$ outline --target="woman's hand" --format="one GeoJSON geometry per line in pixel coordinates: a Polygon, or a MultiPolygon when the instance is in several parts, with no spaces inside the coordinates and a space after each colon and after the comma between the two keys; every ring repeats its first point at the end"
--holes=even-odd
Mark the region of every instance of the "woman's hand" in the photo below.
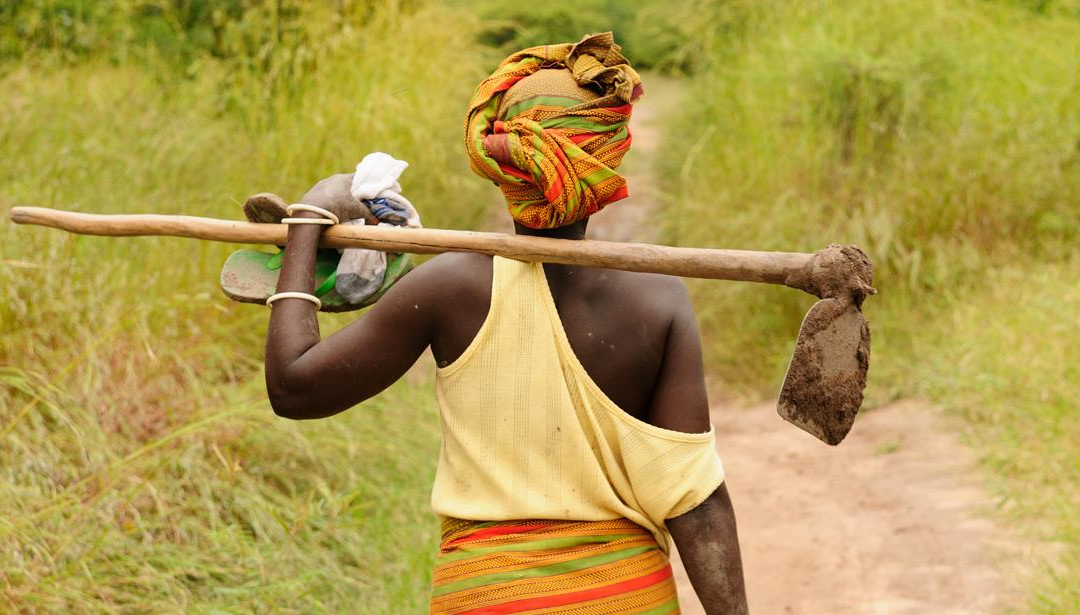
{"type": "Polygon", "coordinates": [[[357,219],[364,219],[366,224],[378,224],[378,220],[364,203],[353,196],[351,192],[351,186],[353,174],[336,174],[319,181],[300,199],[300,203],[317,206],[328,210],[336,215],[342,223],[357,219]]]}

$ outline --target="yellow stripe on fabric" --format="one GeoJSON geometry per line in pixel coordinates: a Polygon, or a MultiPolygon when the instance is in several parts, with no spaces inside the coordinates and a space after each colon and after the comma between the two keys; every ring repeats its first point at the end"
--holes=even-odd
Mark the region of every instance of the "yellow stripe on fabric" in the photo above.
{"type": "Polygon", "coordinates": [[[654,547],[638,547],[620,551],[524,570],[508,572],[500,572],[444,585],[435,588],[433,595],[440,596],[463,590],[510,581],[516,581],[538,577],[553,576],[576,571],[631,557],[654,549],[654,547]]]}
{"type": "MultiPolygon", "coordinates": [[[[630,580],[656,572],[670,565],[668,559],[656,549],[652,551],[600,565],[556,575],[513,580],[497,584],[491,584],[450,594],[434,599],[440,604],[455,604],[462,601],[478,604],[485,601],[497,599],[519,599],[539,597],[559,592],[593,589],[630,580]]],[[[488,572],[499,572],[503,569],[491,568],[488,572]]],[[[539,562],[532,562],[533,567],[539,566],[539,562]]]]}
{"type": "MultiPolygon", "coordinates": [[[[585,602],[560,606],[556,612],[562,615],[595,615],[599,613],[618,613],[622,615],[667,615],[679,612],[679,603],[675,586],[671,578],[660,583],[630,593],[607,597],[585,602]]],[[[549,607],[525,611],[521,611],[517,615],[537,615],[554,612],[549,607]]]]}
{"type": "Polygon", "coordinates": [[[576,546],[584,544],[606,543],[633,536],[635,534],[613,534],[609,535],[588,535],[554,538],[517,542],[477,548],[459,547],[457,552],[438,556],[437,564],[449,564],[464,559],[483,556],[488,554],[509,551],[534,551],[576,546]]]}
{"type": "Polygon", "coordinates": [[[602,588],[652,574],[670,565],[669,560],[660,550],[654,549],[648,552],[602,565],[552,576],[513,580],[499,584],[488,585],[433,598],[431,606],[451,610],[466,607],[476,608],[504,603],[510,601],[537,598],[571,592],[602,588]]]}
{"type": "MultiPolygon", "coordinates": [[[[602,565],[558,575],[546,577],[538,577],[527,582],[519,580],[514,581],[516,592],[523,595],[538,592],[542,593],[572,586],[585,588],[597,583],[602,584],[635,577],[650,571],[661,568],[670,562],[656,549],[654,554],[648,552],[602,565]]],[[[602,552],[575,553],[571,557],[533,558],[529,561],[512,560],[512,556],[489,561],[483,568],[470,570],[469,574],[456,577],[439,575],[440,581],[433,584],[435,587],[470,578],[477,577],[497,572],[507,572],[580,559],[586,555],[598,555],[602,552]]],[[[496,586],[488,585],[481,589],[490,589],[496,586]]],[[[608,553],[613,553],[622,550],[612,550],[608,553]]]]}
{"type": "Polygon", "coordinates": [[[641,546],[656,547],[655,541],[650,535],[634,539],[620,540],[598,546],[588,545],[548,551],[514,551],[494,553],[471,559],[445,564],[438,562],[433,577],[434,586],[486,573],[495,570],[506,571],[531,567],[542,561],[549,564],[577,559],[584,556],[624,550],[628,548],[641,546]]]}

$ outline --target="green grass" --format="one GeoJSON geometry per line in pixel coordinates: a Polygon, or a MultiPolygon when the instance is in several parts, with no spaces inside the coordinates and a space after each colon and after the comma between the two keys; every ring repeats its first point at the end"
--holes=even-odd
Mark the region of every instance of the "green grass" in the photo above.
{"type": "Polygon", "coordinates": [[[751,3],[741,1],[720,3],[707,0],[679,0],[672,2],[657,2],[650,0],[547,0],[541,3],[525,4],[503,0],[486,0],[468,4],[478,6],[484,21],[478,37],[482,42],[503,49],[508,53],[532,46],[556,43],[575,42],[588,33],[612,31],[626,56],[635,68],[682,74],[692,74],[701,67],[700,58],[714,48],[714,37],[734,33],[754,9],[751,3]]]}
{"type": "MultiPolygon", "coordinates": [[[[707,72],[695,79],[667,142],[665,176],[672,178],[668,238],[684,245],[813,251],[830,242],[855,243],[867,249],[877,267],[876,285],[882,293],[865,304],[875,334],[869,393],[874,404],[901,396],[924,396],[965,417],[1002,502],[1038,536],[1067,544],[1068,556],[1034,581],[1032,609],[1047,613],[1080,611],[1077,482],[1080,452],[1076,445],[1080,298],[1076,295],[1080,266],[1074,257],[1080,229],[1080,21],[1055,10],[1045,14],[999,3],[946,0],[793,3],[780,0],[761,5],[738,37],[724,39],[707,72]]],[[[709,283],[692,285],[706,338],[708,363],[732,389],[751,396],[772,393],[780,382],[801,317],[813,299],[785,289],[709,283]]]]}
{"type": "Polygon", "coordinates": [[[1015,264],[987,272],[986,287],[954,297],[949,309],[927,321],[927,330],[914,337],[910,363],[908,391],[939,401],[971,423],[967,433],[989,472],[989,481],[1006,519],[1027,529],[1026,535],[1053,543],[1048,550],[1056,561],[1044,562],[1036,571],[1029,608],[1033,612],[1052,614],[1080,612],[1080,439],[1076,438],[1080,430],[1080,283],[1080,260],[1075,253],[1063,262],[1015,264]]]}
{"type": "Polygon", "coordinates": [[[405,384],[335,420],[299,424],[276,419],[267,405],[256,373],[249,384],[233,384],[216,405],[204,405],[185,419],[168,420],[157,435],[135,442],[119,437],[110,424],[93,408],[83,407],[48,382],[6,369],[0,372],[0,382],[22,393],[11,397],[34,407],[18,418],[2,454],[5,515],[0,534],[5,553],[3,602],[6,608],[44,612],[244,612],[267,609],[273,612],[348,612],[362,599],[369,612],[419,612],[425,608],[439,530],[426,503],[438,444],[437,418],[429,385],[405,384]]]}
{"type": "MultiPolygon", "coordinates": [[[[368,151],[383,150],[412,163],[401,181],[431,227],[475,227],[487,214],[490,188],[470,175],[460,143],[464,107],[486,64],[483,50],[455,33],[474,29],[470,15],[413,3],[408,10],[359,11],[348,30],[314,50],[313,61],[291,71],[286,83],[208,57],[183,74],[153,58],[117,63],[94,57],[70,66],[45,53],[6,67],[0,82],[0,215],[0,511],[0,611],[57,612],[351,612],[362,602],[366,613],[423,611],[438,528],[426,502],[439,440],[429,382],[405,384],[335,420],[302,425],[275,418],[265,400],[260,369],[266,310],[228,302],[217,288],[217,272],[232,246],[177,239],[79,237],[41,228],[15,227],[6,220],[11,205],[33,204],[92,212],[159,212],[238,218],[244,195],[269,189],[293,199],[320,177],[349,169],[368,151]]],[[[326,317],[324,334],[352,317],[326,317]]]]}

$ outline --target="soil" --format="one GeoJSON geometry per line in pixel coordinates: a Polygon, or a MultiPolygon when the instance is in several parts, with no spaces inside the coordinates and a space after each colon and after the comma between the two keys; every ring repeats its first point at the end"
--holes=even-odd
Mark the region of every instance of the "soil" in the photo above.
{"type": "MultiPolygon", "coordinates": [[[[1027,566],[1035,558],[1018,536],[991,518],[992,501],[983,489],[973,453],[956,438],[957,429],[933,407],[906,400],[860,414],[849,436],[837,447],[829,447],[778,418],[773,404],[741,409],[730,406],[713,406],[713,420],[737,519],[751,613],[910,614],[950,615],[1003,612],[1021,601],[1027,566]]],[[[704,613],[676,556],[675,569],[684,615],[704,613]]]]}
{"type": "Polygon", "coordinates": [[[780,394],[778,407],[782,417],[831,445],[839,444],[849,432],[863,400],[870,355],[870,332],[867,321],[858,307],[853,302],[830,298],[815,303],[803,319],[780,394]]]}

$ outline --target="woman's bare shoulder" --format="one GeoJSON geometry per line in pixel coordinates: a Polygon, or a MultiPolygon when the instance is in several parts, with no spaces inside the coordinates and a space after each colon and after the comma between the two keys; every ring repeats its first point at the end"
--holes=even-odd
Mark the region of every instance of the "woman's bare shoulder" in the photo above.
{"type": "Polygon", "coordinates": [[[431,258],[406,275],[398,284],[409,298],[428,301],[439,304],[448,309],[460,304],[489,301],[492,270],[492,258],[486,255],[471,253],[444,253],[431,258]]]}

